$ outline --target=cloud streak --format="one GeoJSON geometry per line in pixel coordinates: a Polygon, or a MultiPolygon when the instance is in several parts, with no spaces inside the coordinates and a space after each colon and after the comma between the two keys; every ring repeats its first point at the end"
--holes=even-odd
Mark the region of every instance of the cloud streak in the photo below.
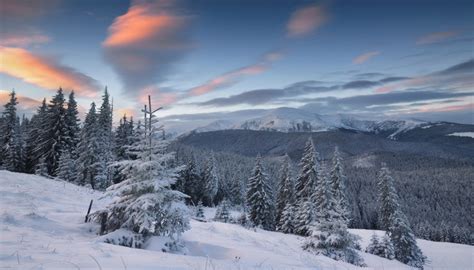
{"type": "Polygon", "coordinates": [[[94,79],[70,67],[62,65],[52,58],[48,58],[34,54],[24,49],[7,47],[0,47],[0,59],[2,59],[2,63],[0,66],[0,72],[17,78],[45,89],[52,90],[56,89],[60,86],[67,89],[74,89],[79,96],[94,97],[100,88],[99,83],[94,79]]]}
{"type": "Polygon", "coordinates": [[[328,15],[324,7],[316,4],[312,4],[297,10],[292,14],[287,24],[287,36],[292,38],[306,36],[320,27],[328,20],[328,15]]]}
{"type": "Polygon", "coordinates": [[[354,64],[362,64],[368,61],[372,58],[380,54],[380,52],[378,51],[372,51],[360,55],[354,58],[353,61],[354,64]]]}
{"type": "Polygon", "coordinates": [[[264,72],[268,70],[273,62],[278,60],[284,55],[280,52],[271,52],[264,55],[262,59],[253,64],[231,71],[216,77],[209,80],[205,83],[201,85],[195,87],[189,90],[189,95],[194,96],[202,95],[234,84],[245,77],[250,76],[256,75],[264,72]]]}
{"type": "Polygon", "coordinates": [[[175,5],[175,1],[160,0],[155,2],[134,1],[126,13],[116,18],[108,30],[108,35],[102,44],[106,61],[112,66],[123,82],[127,92],[135,95],[145,87],[164,81],[166,76],[175,63],[191,48],[190,36],[188,32],[189,16],[179,14],[175,5]]]}
{"type": "Polygon", "coordinates": [[[427,34],[418,38],[416,42],[417,45],[426,45],[441,42],[456,36],[459,35],[459,31],[445,31],[443,32],[436,32],[427,34]]]}

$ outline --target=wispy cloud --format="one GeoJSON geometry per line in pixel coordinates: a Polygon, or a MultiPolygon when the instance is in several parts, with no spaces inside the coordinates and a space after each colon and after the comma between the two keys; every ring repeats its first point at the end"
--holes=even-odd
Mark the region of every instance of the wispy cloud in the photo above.
{"type": "Polygon", "coordinates": [[[191,17],[177,13],[175,1],[162,0],[154,2],[134,1],[130,7],[127,13],[116,18],[108,30],[109,34],[102,44],[107,62],[111,64],[124,83],[127,93],[135,94],[147,86],[164,81],[165,77],[173,66],[191,47],[190,36],[188,32],[188,23],[191,17]]]}
{"type": "Polygon", "coordinates": [[[471,59],[464,62],[454,65],[443,70],[420,76],[418,76],[397,82],[381,86],[374,91],[378,93],[386,93],[398,90],[402,90],[408,87],[419,87],[434,86],[436,87],[440,85],[454,89],[474,89],[474,79],[472,75],[474,71],[474,59],[471,59]]]}
{"type": "Polygon", "coordinates": [[[443,32],[436,32],[427,34],[422,36],[417,39],[416,44],[419,45],[424,45],[436,43],[441,42],[456,36],[461,32],[457,31],[445,31],[443,32]]]}
{"type": "Polygon", "coordinates": [[[0,72],[20,79],[45,89],[52,90],[56,89],[60,86],[67,89],[74,89],[78,95],[82,96],[93,97],[100,89],[99,83],[94,79],[70,67],[65,66],[61,64],[55,59],[34,54],[27,50],[19,48],[4,47],[0,47],[0,58],[2,62],[0,66],[0,72]]]}
{"type": "Polygon", "coordinates": [[[260,60],[253,64],[231,71],[216,77],[209,80],[205,83],[201,85],[195,87],[189,90],[190,95],[193,96],[202,95],[234,84],[245,77],[259,74],[264,72],[269,69],[272,63],[284,56],[281,52],[271,52],[264,55],[260,60]]]}
{"type": "Polygon", "coordinates": [[[372,51],[360,55],[354,58],[353,61],[354,64],[362,64],[366,62],[372,58],[380,54],[380,52],[378,51],[372,51]]]}
{"type": "Polygon", "coordinates": [[[43,34],[37,33],[24,34],[12,33],[4,33],[0,42],[0,46],[19,47],[26,47],[35,44],[42,44],[47,43],[51,40],[50,39],[49,37],[43,34]]]}
{"type": "Polygon", "coordinates": [[[287,24],[287,37],[299,37],[307,35],[323,25],[328,19],[328,15],[324,7],[316,4],[312,4],[299,9],[294,12],[291,16],[287,24]]]}

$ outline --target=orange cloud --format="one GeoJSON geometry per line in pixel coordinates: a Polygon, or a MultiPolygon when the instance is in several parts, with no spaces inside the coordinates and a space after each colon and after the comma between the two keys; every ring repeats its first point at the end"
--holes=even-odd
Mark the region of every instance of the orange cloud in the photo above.
{"type": "Polygon", "coordinates": [[[360,55],[353,59],[353,63],[356,64],[361,64],[366,62],[372,58],[380,54],[380,52],[378,51],[372,51],[360,55]]]}
{"type": "Polygon", "coordinates": [[[0,72],[23,80],[27,82],[48,90],[55,90],[60,86],[66,89],[74,89],[77,95],[90,97],[94,97],[100,88],[98,82],[92,78],[69,67],[63,66],[53,59],[36,55],[24,49],[7,47],[0,47],[0,60],[1,58],[0,72]]]}
{"type": "Polygon", "coordinates": [[[447,31],[443,32],[436,32],[425,35],[418,38],[416,42],[417,45],[422,45],[431,44],[443,41],[455,36],[459,35],[459,31],[447,31]]]}
{"type": "Polygon", "coordinates": [[[297,10],[291,15],[291,16],[289,21],[287,25],[287,36],[292,37],[297,37],[306,35],[318,28],[326,22],[328,18],[328,15],[323,7],[315,4],[313,4],[297,10]]]}
{"type": "Polygon", "coordinates": [[[106,61],[111,65],[122,80],[129,93],[136,94],[147,85],[151,85],[164,80],[176,62],[192,47],[187,27],[190,17],[179,13],[174,1],[166,0],[156,1],[134,1],[126,13],[116,18],[108,30],[108,36],[102,43],[106,61]]]}
{"type": "Polygon", "coordinates": [[[104,47],[137,46],[144,46],[152,48],[157,45],[161,48],[165,47],[170,49],[181,46],[181,44],[173,42],[167,42],[166,36],[172,31],[176,30],[182,27],[186,20],[184,17],[161,12],[157,13],[150,2],[131,6],[127,13],[118,17],[110,27],[109,30],[109,35],[103,43],[104,47]],[[163,37],[164,44],[151,44],[146,42],[161,36],[163,37]]]}

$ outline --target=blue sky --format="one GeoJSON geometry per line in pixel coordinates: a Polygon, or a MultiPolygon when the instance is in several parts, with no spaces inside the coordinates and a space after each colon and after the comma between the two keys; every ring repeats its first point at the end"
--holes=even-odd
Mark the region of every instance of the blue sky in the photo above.
{"type": "Polygon", "coordinates": [[[165,107],[164,115],[274,108],[284,106],[299,107],[314,103],[313,108],[321,107],[320,113],[371,113],[406,116],[436,114],[443,120],[470,122],[474,89],[473,72],[474,5],[472,1],[282,1],[175,1],[169,0],[147,1],[67,1],[61,0],[23,1],[1,1],[0,94],[3,102],[7,91],[15,89],[24,102],[24,110],[30,110],[44,97],[49,98],[60,85],[67,91],[74,89],[84,112],[91,102],[99,100],[104,87],[108,86],[119,114],[136,112],[146,95],[151,93],[155,101],[165,107]],[[350,97],[373,98],[396,94],[414,98],[380,104],[358,103],[359,107],[346,104],[350,97]],[[456,65],[462,65],[454,72],[442,72],[456,65]],[[327,110],[330,103],[334,110],[327,110]],[[275,92],[274,98],[267,97],[275,92]]]}

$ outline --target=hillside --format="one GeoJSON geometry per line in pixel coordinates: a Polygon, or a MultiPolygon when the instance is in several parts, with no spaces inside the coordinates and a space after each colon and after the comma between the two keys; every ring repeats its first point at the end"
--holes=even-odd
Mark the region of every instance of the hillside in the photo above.
{"type": "MultiPolygon", "coordinates": [[[[67,183],[30,175],[0,171],[0,203],[2,210],[0,221],[2,233],[0,233],[0,267],[16,269],[361,269],[351,265],[303,252],[300,248],[302,238],[297,236],[259,230],[255,231],[246,229],[236,225],[213,222],[206,223],[191,221],[191,229],[184,234],[184,240],[187,248],[186,255],[164,253],[155,250],[159,248],[159,242],[155,238],[148,243],[147,250],[133,249],[101,243],[95,233],[97,225],[83,222],[90,198],[95,200],[93,210],[105,203],[101,193],[67,183]]],[[[420,247],[430,260],[428,269],[471,269],[473,247],[459,244],[441,243],[419,240],[420,247]]],[[[403,264],[363,253],[368,269],[410,269],[403,264]]],[[[362,247],[366,246],[372,232],[367,230],[352,230],[362,237],[362,247]]],[[[213,209],[206,209],[207,216],[211,216],[213,209]]]]}

